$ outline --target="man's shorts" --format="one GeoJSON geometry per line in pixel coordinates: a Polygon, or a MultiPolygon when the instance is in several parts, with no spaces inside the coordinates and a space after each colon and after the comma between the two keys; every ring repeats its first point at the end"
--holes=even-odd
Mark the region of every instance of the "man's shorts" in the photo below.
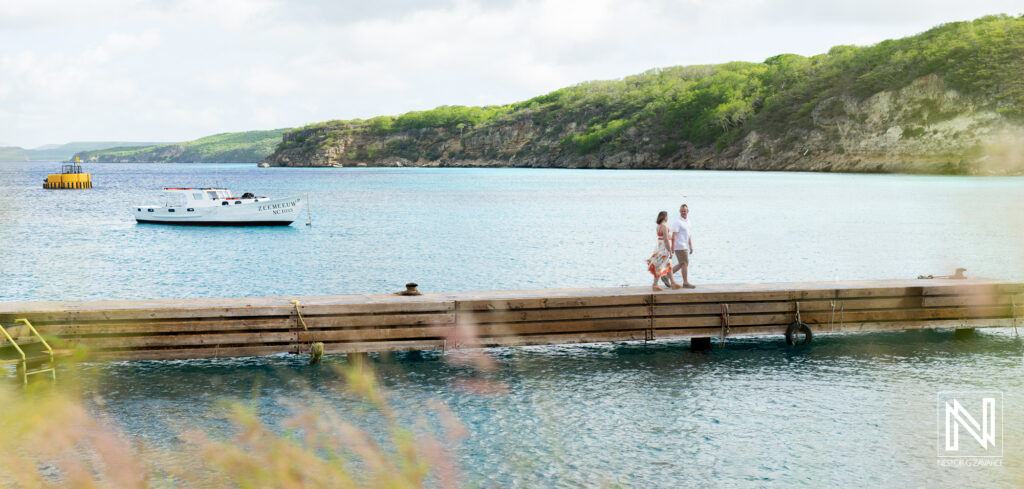
{"type": "Polygon", "coordinates": [[[685,250],[675,250],[675,254],[677,259],[677,264],[687,264],[688,266],[689,260],[689,251],[684,249],[685,250]]]}

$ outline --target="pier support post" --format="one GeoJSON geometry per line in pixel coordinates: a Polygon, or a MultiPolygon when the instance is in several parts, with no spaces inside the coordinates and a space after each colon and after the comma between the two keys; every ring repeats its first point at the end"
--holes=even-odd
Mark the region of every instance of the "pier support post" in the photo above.
{"type": "Polygon", "coordinates": [[[406,357],[405,355],[406,360],[411,361],[417,362],[419,361],[423,361],[423,354],[421,350],[411,350],[406,352],[406,357]]]}
{"type": "Polygon", "coordinates": [[[696,337],[690,339],[691,343],[691,351],[707,351],[712,348],[711,337],[696,337]]]}
{"type": "Polygon", "coordinates": [[[367,352],[351,352],[346,354],[346,359],[350,365],[355,366],[362,366],[368,363],[369,359],[367,352]]]}
{"type": "Polygon", "coordinates": [[[960,329],[956,329],[954,333],[954,337],[959,340],[963,340],[970,339],[975,337],[976,330],[973,328],[964,328],[960,329]]]}

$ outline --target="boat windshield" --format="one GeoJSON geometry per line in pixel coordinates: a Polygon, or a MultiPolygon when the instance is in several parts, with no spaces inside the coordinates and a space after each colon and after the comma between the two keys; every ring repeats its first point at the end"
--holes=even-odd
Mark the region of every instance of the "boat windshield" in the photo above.
{"type": "Polygon", "coordinates": [[[164,197],[165,205],[169,207],[175,207],[184,206],[186,203],[186,196],[179,192],[165,192],[164,197]]]}

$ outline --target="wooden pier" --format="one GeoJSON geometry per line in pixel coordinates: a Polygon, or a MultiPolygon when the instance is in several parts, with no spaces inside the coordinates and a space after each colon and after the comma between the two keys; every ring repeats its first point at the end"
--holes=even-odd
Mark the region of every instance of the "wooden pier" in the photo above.
{"type": "Polygon", "coordinates": [[[0,320],[19,344],[38,341],[14,324],[19,317],[29,320],[44,337],[54,338],[65,347],[84,347],[94,360],[144,360],[255,356],[286,352],[308,354],[313,343],[323,343],[325,353],[343,353],[408,350],[452,350],[457,348],[654,340],[668,338],[724,338],[742,336],[782,336],[799,315],[815,334],[945,328],[963,329],[1024,326],[1024,284],[982,279],[916,279],[912,280],[706,285],[693,290],[654,292],[645,287],[478,292],[457,294],[393,295],[354,295],[220,299],[0,303],[0,320]]]}

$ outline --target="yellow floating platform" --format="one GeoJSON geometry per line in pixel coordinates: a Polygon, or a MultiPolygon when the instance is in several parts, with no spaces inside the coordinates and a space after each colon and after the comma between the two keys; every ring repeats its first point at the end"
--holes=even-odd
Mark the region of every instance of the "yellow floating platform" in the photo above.
{"type": "Polygon", "coordinates": [[[75,163],[63,165],[61,174],[49,174],[43,184],[43,189],[92,189],[91,174],[82,172],[82,167],[78,164],[78,157],[75,163]]]}
{"type": "Polygon", "coordinates": [[[48,175],[46,180],[43,185],[43,189],[87,189],[92,188],[91,177],[89,173],[73,173],[69,174],[64,173],[60,174],[52,174],[48,175]]]}

